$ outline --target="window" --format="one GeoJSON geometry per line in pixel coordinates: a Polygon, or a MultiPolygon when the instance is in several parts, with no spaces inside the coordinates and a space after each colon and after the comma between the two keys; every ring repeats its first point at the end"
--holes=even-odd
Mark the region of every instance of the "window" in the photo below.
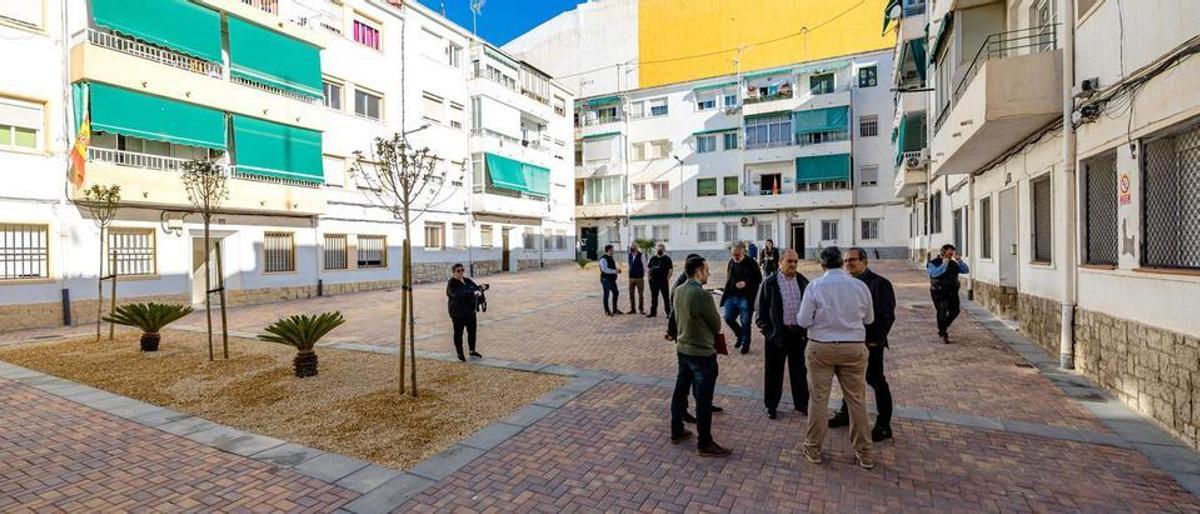
{"type": "Polygon", "coordinates": [[[930,213],[930,229],[932,234],[938,234],[942,232],[942,192],[938,192],[931,196],[929,205],[930,213]]]}
{"type": "Polygon", "coordinates": [[[861,220],[861,239],[866,240],[875,240],[879,239],[880,218],[865,218],[861,220]]]}
{"type": "Polygon", "coordinates": [[[834,73],[827,73],[825,74],[814,75],[810,76],[810,90],[813,95],[828,94],[834,91],[835,84],[834,73]]]}
{"type": "Polygon", "coordinates": [[[1118,261],[1118,189],[1115,152],[1109,152],[1083,162],[1083,187],[1084,219],[1083,235],[1084,263],[1091,264],[1116,265],[1118,261]]]}
{"type": "MultiPolygon", "coordinates": [[[[41,104],[0,97],[0,149],[9,148],[32,150],[37,150],[41,148],[41,134],[44,124],[43,108],[41,104]]],[[[41,5],[39,2],[32,3],[41,5]]]]}
{"type": "Polygon", "coordinates": [[[869,87],[875,87],[878,83],[877,70],[877,66],[867,66],[858,69],[858,87],[862,88],[869,87]]]}
{"type": "Polygon", "coordinates": [[[645,101],[638,101],[636,102],[631,102],[629,106],[630,118],[633,119],[639,119],[645,116],[645,101]]]}
{"type": "Polygon", "coordinates": [[[724,107],[728,109],[732,108],[736,108],[738,105],[738,95],[734,94],[727,94],[723,96],[723,100],[724,107]]]}
{"type": "Polygon", "coordinates": [[[649,100],[650,110],[650,117],[666,116],[668,113],[667,98],[660,98],[660,99],[649,100]]]}
{"type": "Polygon", "coordinates": [[[756,227],[756,240],[763,241],[774,238],[773,225],[772,221],[759,221],[756,227]]]}
{"type": "Polygon", "coordinates": [[[425,244],[424,247],[427,250],[439,250],[443,249],[445,244],[444,237],[444,232],[445,228],[443,223],[435,223],[425,222],[424,227],[425,244]]]}
{"type": "Polygon", "coordinates": [[[716,137],[713,135],[706,135],[702,136],[697,136],[697,153],[705,153],[714,152],[716,149],[716,137]]]}
{"type": "Polygon", "coordinates": [[[324,238],[323,257],[325,270],[343,270],[348,269],[348,255],[347,236],[340,234],[326,234],[324,238]]]}
{"type": "Polygon", "coordinates": [[[1034,262],[1049,263],[1052,258],[1052,227],[1053,223],[1052,210],[1051,184],[1049,174],[1030,181],[1032,208],[1032,241],[1033,253],[1032,257],[1034,262]]]}
{"type": "Polygon", "coordinates": [[[154,229],[113,228],[108,231],[108,247],[110,254],[110,259],[114,259],[115,268],[110,271],[122,276],[145,275],[152,275],[156,274],[155,241],[154,229]]]}
{"type": "Polygon", "coordinates": [[[782,181],[782,174],[776,173],[764,174],[760,176],[759,195],[775,195],[781,193],[782,181]]]}
{"type": "Polygon", "coordinates": [[[0,3],[0,19],[4,19],[13,21],[20,25],[32,28],[37,28],[43,25],[43,0],[17,0],[15,1],[8,1],[0,3]]]}
{"type": "Polygon", "coordinates": [[[564,99],[558,96],[554,96],[553,101],[553,107],[555,114],[561,116],[566,117],[566,104],[564,99]]]}
{"type": "Polygon", "coordinates": [[[723,178],[723,195],[735,195],[739,194],[739,187],[738,189],[739,180],[737,176],[728,176],[723,178]]]}
{"type": "Polygon", "coordinates": [[[751,118],[746,121],[745,130],[745,149],[754,149],[789,145],[793,144],[794,138],[792,131],[792,115],[782,115],[751,118]]]}
{"type": "Polygon", "coordinates": [[[457,68],[461,67],[461,59],[463,47],[460,46],[454,43],[449,43],[447,49],[447,63],[451,66],[457,68]]]}
{"type": "Polygon", "coordinates": [[[865,116],[860,116],[859,121],[860,137],[873,137],[878,135],[879,124],[878,123],[878,115],[863,115],[865,116]]]}
{"type": "Polygon", "coordinates": [[[466,234],[466,225],[457,223],[452,225],[452,243],[454,248],[461,249],[466,249],[468,245],[466,234]]]}
{"type": "Polygon", "coordinates": [[[49,278],[48,262],[48,227],[44,225],[12,224],[0,224],[0,280],[49,278]]]}
{"type": "Polygon", "coordinates": [[[1146,142],[1141,153],[1143,161],[1142,220],[1143,247],[1142,264],[1148,266],[1184,268],[1200,268],[1200,174],[1200,126],[1194,124],[1146,142]]]}
{"type": "Polygon", "coordinates": [[[715,96],[708,96],[710,97],[701,98],[697,100],[697,111],[706,111],[716,109],[717,104],[717,100],[715,96]]]}
{"type": "Polygon", "coordinates": [[[522,248],[529,249],[535,248],[535,237],[532,231],[526,230],[522,235],[522,248]]]}
{"type": "Polygon", "coordinates": [[[821,220],[821,239],[824,241],[836,241],[838,238],[838,228],[839,220],[821,220]]]}
{"type": "Polygon", "coordinates": [[[480,232],[481,248],[493,248],[493,226],[489,224],[480,225],[480,232]]]}
{"type": "Polygon", "coordinates": [[[633,200],[638,201],[642,201],[646,200],[646,184],[633,184],[632,188],[632,192],[633,200]]]}
{"type": "Polygon", "coordinates": [[[662,242],[666,243],[669,239],[670,228],[669,225],[654,225],[652,228],[652,233],[654,241],[662,242]]]}
{"type": "Polygon", "coordinates": [[[323,155],[322,158],[323,172],[325,179],[325,183],[330,186],[341,187],[346,183],[347,171],[344,158],[335,156],[323,155]]]}
{"type": "Polygon", "coordinates": [[[860,187],[869,187],[878,185],[878,165],[867,165],[859,168],[859,183],[860,187]]]}
{"type": "Polygon", "coordinates": [[[717,178],[700,178],[696,180],[697,188],[697,197],[708,197],[717,195],[717,178]]]}
{"type": "Polygon", "coordinates": [[[697,226],[697,241],[701,243],[708,242],[717,242],[717,223],[699,223],[697,226]]]}
{"type": "Polygon", "coordinates": [[[606,137],[602,138],[585,140],[582,142],[583,152],[583,159],[585,163],[589,163],[606,162],[614,158],[614,146],[617,139],[613,137],[606,137]]]}
{"type": "Polygon", "coordinates": [[[359,89],[355,89],[355,112],[358,116],[377,121],[381,120],[381,107],[382,97],[378,95],[359,89]]]}
{"type": "Polygon", "coordinates": [[[324,80],[323,87],[324,106],[339,111],[342,109],[343,85],[324,80]]]}
{"type": "Polygon", "coordinates": [[[424,91],[422,98],[422,117],[426,120],[435,123],[441,123],[443,116],[443,99],[439,96],[424,91]]]}
{"type": "Polygon", "coordinates": [[[978,213],[979,218],[981,253],[981,257],[988,259],[992,258],[992,222],[991,201],[991,197],[986,197],[980,200],[978,213]]]}
{"type": "Polygon", "coordinates": [[[625,193],[624,189],[625,185],[623,176],[615,175],[616,176],[592,177],[584,180],[584,205],[611,204],[619,203],[623,201],[625,193]]]}
{"type": "Polygon", "coordinates": [[[294,249],[294,239],[292,233],[278,232],[266,232],[264,236],[263,254],[264,258],[264,271],[268,273],[279,272],[291,272],[295,270],[294,249]]]}
{"type": "Polygon", "coordinates": [[[665,158],[669,156],[671,149],[671,144],[669,140],[664,139],[647,142],[643,154],[646,160],[653,160],[665,158]]]}
{"type": "Polygon", "coordinates": [[[360,235],[357,239],[357,266],[359,269],[370,268],[385,268],[387,265],[386,246],[386,240],[384,236],[374,235],[360,235]]]}
{"type": "Polygon", "coordinates": [[[737,241],[739,236],[739,222],[726,222],[723,224],[724,240],[725,242],[730,243],[737,241]]]}
{"type": "Polygon", "coordinates": [[[449,125],[453,128],[461,129],[463,126],[462,120],[464,115],[464,106],[455,102],[450,102],[450,108],[449,125]]]}
{"type": "Polygon", "coordinates": [[[733,150],[738,148],[738,134],[735,132],[730,132],[723,134],[723,146],[724,150],[733,150]]]}
{"type": "Polygon", "coordinates": [[[634,240],[645,240],[647,232],[647,226],[643,225],[635,225],[633,228],[634,240]]]}
{"type": "Polygon", "coordinates": [[[353,40],[367,47],[379,50],[381,42],[379,28],[364,20],[356,19],[353,23],[353,40]]]}
{"type": "Polygon", "coordinates": [[[557,234],[554,236],[555,244],[555,249],[560,250],[564,250],[566,247],[566,236],[563,234],[557,234]]]}
{"type": "Polygon", "coordinates": [[[660,200],[669,199],[670,195],[669,190],[669,182],[663,181],[658,182],[654,182],[650,184],[654,200],[660,200]]]}

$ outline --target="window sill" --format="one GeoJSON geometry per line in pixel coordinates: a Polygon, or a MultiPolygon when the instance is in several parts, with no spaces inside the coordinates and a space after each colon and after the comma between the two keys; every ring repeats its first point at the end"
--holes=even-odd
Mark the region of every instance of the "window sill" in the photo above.
{"type": "Polygon", "coordinates": [[[1200,269],[1182,268],[1148,267],[1140,267],[1132,269],[1136,273],[1141,273],[1161,275],[1200,276],[1200,269]]]}
{"type": "Polygon", "coordinates": [[[1034,268],[1051,270],[1055,268],[1053,262],[1045,261],[1031,261],[1027,263],[1030,267],[1034,268]]]}
{"type": "Polygon", "coordinates": [[[1078,266],[1082,269],[1105,271],[1117,270],[1117,265],[1101,264],[1081,264],[1078,266]]]}
{"type": "Polygon", "coordinates": [[[27,25],[2,18],[0,18],[0,26],[8,27],[38,35],[45,36],[49,35],[45,27],[27,25]]]}
{"type": "Polygon", "coordinates": [[[16,146],[2,145],[4,146],[0,146],[0,152],[6,152],[34,156],[41,156],[45,157],[52,156],[52,153],[44,150],[27,148],[16,146]]]}
{"type": "Polygon", "coordinates": [[[293,269],[294,270],[270,271],[263,271],[262,274],[265,275],[292,275],[297,274],[297,271],[293,269]]]}
{"type": "Polygon", "coordinates": [[[0,285],[8,286],[23,285],[34,285],[54,283],[58,281],[56,278],[43,277],[45,278],[28,278],[6,279],[0,279],[0,285]]]}
{"type": "Polygon", "coordinates": [[[158,280],[162,278],[160,274],[144,274],[142,275],[120,275],[116,277],[117,283],[132,281],[147,281],[158,280]]]}

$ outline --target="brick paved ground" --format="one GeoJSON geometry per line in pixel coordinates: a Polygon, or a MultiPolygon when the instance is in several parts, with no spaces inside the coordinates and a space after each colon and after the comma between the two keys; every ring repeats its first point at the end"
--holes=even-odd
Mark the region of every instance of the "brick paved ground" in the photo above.
{"type": "Polygon", "coordinates": [[[357,497],[358,493],[260,462],[224,452],[79,405],[23,385],[0,379],[0,460],[0,512],[220,511],[271,512],[328,512],[357,497]]]}

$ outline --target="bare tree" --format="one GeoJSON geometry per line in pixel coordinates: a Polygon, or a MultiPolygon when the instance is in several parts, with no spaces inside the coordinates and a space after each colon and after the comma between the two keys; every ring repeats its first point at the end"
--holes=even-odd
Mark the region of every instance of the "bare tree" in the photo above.
{"type": "MultiPolygon", "coordinates": [[[[105,252],[107,245],[107,228],[115,218],[119,209],[120,199],[120,185],[103,186],[96,183],[84,191],[84,197],[85,201],[80,203],[89,211],[100,232],[98,250],[99,255],[96,333],[96,340],[100,341],[103,304],[103,281],[110,278],[113,282],[112,287],[112,305],[109,309],[115,308],[116,296],[116,274],[115,263],[110,260],[109,275],[105,275],[105,252]]],[[[112,324],[110,324],[109,340],[113,339],[114,334],[112,324]]]]}
{"type": "Polygon", "coordinates": [[[416,148],[410,145],[402,132],[387,138],[376,138],[372,149],[367,154],[356,150],[352,173],[368,193],[381,206],[402,222],[403,227],[401,324],[399,350],[399,393],[405,393],[406,350],[408,352],[410,388],[410,396],[417,397],[415,349],[415,327],[412,289],[413,281],[411,238],[413,224],[421,215],[450,197],[446,182],[446,171],[439,166],[443,160],[426,148],[416,148]]]}
{"type": "Polygon", "coordinates": [[[223,285],[223,273],[220,246],[217,246],[216,261],[217,288],[213,288],[211,283],[213,250],[210,237],[210,226],[213,215],[218,212],[221,202],[228,198],[227,176],[221,166],[211,161],[193,160],[184,163],[182,169],[182,178],[189,200],[202,217],[204,229],[205,289],[205,307],[207,319],[207,331],[210,362],[214,359],[213,332],[211,297],[214,292],[219,293],[222,336],[223,358],[229,359],[227,320],[226,315],[226,297],[223,285]]]}

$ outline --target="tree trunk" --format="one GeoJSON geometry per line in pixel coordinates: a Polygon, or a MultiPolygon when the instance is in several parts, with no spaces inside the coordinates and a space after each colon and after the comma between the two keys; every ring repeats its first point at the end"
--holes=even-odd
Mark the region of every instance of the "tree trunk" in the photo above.
{"type": "Polygon", "coordinates": [[[407,293],[408,297],[408,317],[409,328],[408,332],[409,340],[410,360],[411,396],[415,398],[418,394],[416,371],[415,346],[415,313],[413,293],[413,279],[411,253],[411,240],[407,240],[405,253],[406,267],[409,269],[407,293]]]}
{"type": "Polygon", "coordinates": [[[294,359],[294,373],[296,377],[301,378],[317,376],[319,371],[318,364],[318,358],[315,352],[310,350],[306,352],[299,352],[294,359]]]}
{"type": "Polygon", "coordinates": [[[216,259],[217,287],[219,291],[223,352],[223,358],[229,360],[228,332],[227,325],[226,298],[226,294],[224,288],[223,269],[222,264],[223,261],[220,243],[217,243],[216,259]]]}
{"type": "Polygon", "coordinates": [[[205,307],[207,322],[207,334],[209,358],[210,362],[214,361],[214,353],[212,323],[211,302],[211,297],[209,293],[211,290],[211,274],[210,223],[211,219],[209,215],[205,214],[203,218],[204,224],[204,250],[205,268],[204,272],[205,296],[205,307]]]}
{"type": "MultiPolygon", "coordinates": [[[[402,286],[401,309],[399,351],[399,370],[398,374],[399,382],[399,392],[402,396],[405,392],[405,383],[406,379],[405,375],[407,332],[408,327],[407,320],[408,309],[407,307],[408,297],[407,292],[408,276],[409,270],[404,264],[404,260],[402,256],[401,267],[402,265],[402,286]]],[[[409,246],[408,229],[406,224],[405,231],[406,236],[403,242],[402,251],[402,255],[407,255],[409,246]]]]}
{"type": "MultiPolygon", "coordinates": [[[[110,313],[110,317],[114,314],[117,301],[117,289],[116,254],[110,251],[110,264],[109,268],[111,276],[110,313]]],[[[112,341],[114,339],[115,323],[111,322],[109,324],[109,340],[112,341]]]]}
{"type": "Polygon", "coordinates": [[[141,337],[140,342],[140,349],[144,352],[154,352],[158,350],[161,337],[159,333],[144,332],[141,337]]]}
{"type": "Polygon", "coordinates": [[[105,241],[105,229],[102,225],[100,228],[99,249],[99,260],[97,284],[98,288],[97,305],[96,334],[96,342],[100,341],[101,337],[101,333],[103,294],[104,265],[105,261],[104,255],[105,241]]]}

